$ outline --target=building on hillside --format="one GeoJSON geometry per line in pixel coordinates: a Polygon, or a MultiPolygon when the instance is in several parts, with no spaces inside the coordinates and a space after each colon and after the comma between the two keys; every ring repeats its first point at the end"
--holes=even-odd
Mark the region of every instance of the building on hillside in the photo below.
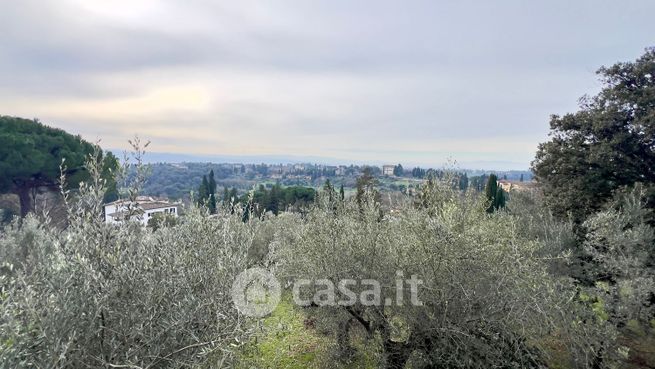
{"type": "MultiPolygon", "coordinates": [[[[148,197],[139,196],[136,200],[134,207],[136,214],[132,219],[139,221],[143,226],[147,226],[149,220],[157,214],[168,215],[175,217],[179,217],[179,204],[170,202],[165,200],[158,200],[148,197]]],[[[114,224],[123,222],[127,215],[130,202],[126,200],[117,200],[103,206],[104,222],[114,224]]]]}
{"type": "Polygon", "coordinates": [[[498,186],[504,190],[504,191],[509,192],[513,187],[513,183],[507,180],[501,179],[502,180],[498,180],[498,186]]]}
{"type": "Polygon", "coordinates": [[[393,165],[383,165],[382,169],[382,173],[383,175],[388,176],[394,175],[394,170],[395,166],[393,165]]]}

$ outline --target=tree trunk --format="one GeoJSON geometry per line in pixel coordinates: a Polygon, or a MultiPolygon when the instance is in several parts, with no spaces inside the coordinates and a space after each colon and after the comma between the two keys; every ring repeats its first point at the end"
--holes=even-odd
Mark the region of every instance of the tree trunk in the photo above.
{"type": "Polygon", "coordinates": [[[16,193],[19,197],[20,203],[20,209],[21,217],[25,217],[29,212],[33,210],[32,198],[31,193],[31,187],[24,186],[17,189],[16,193]]]}
{"type": "Polygon", "coordinates": [[[355,351],[351,345],[350,336],[350,331],[351,325],[354,319],[348,319],[350,320],[340,322],[338,328],[336,336],[337,345],[339,354],[339,357],[346,361],[351,358],[355,351]]]}
{"type": "Polygon", "coordinates": [[[411,353],[408,349],[404,343],[396,342],[392,341],[389,337],[383,342],[385,357],[386,355],[386,368],[391,369],[403,369],[405,365],[408,360],[411,353]]]}

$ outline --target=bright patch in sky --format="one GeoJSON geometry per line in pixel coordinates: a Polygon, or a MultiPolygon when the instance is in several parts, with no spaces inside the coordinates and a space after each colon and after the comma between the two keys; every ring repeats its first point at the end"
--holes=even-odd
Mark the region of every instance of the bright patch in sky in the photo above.
{"type": "Polygon", "coordinates": [[[93,140],[101,139],[106,148],[124,148],[126,140],[136,134],[151,140],[153,151],[209,155],[260,155],[324,157],[344,163],[359,162],[438,166],[451,158],[468,168],[527,169],[538,144],[547,138],[549,115],[575,111],[579,96],[596,93],[600,87],[594,72],[599,66],[636,59],[653,41],[655,4],[651,0],[615,1],[488,1],[366,0],[351,2],[293,0],[285,1],[145,0],[23,0],[3,3],[0,21],[0,113],[35,118],[93,140]]]}

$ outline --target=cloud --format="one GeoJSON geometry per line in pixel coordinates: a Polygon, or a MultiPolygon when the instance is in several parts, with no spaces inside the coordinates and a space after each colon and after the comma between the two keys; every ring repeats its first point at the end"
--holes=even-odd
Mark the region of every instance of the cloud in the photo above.
{"type": "Polygon", "coordinates": [[[655,27],[649,16],[655,8],[651,1],[635,1],[625,4],[598,1],[531,3],[516,0],[498,2],[372,1],[347,2],[294,0],[286,2],[183,0],[25,0],[4,4],[0,18],[0,108],[3,113],[36,118],[114,147],[136,133],[153,140],[153,147],[165,151],[209,154],[285,154],[415,162],[437,162],[448,156],[474,161],[521,161],[526,168],[538,143],[546,138],[549,114],[575,110],[578,97],[599,90],[593,71],[601,65],[636,58],[647,45],[655,27]]]}

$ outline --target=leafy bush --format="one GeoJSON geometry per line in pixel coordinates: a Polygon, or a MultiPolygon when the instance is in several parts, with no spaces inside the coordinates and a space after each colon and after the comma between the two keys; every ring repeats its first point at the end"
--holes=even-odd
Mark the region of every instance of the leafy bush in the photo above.
{"type": "MultiPolygon", "coordinates": [[[[250,335],[249,327],[234,308],[230,296],[231,284],[237,274],[254,263],[248,256],[261,222],[256,219],[244,223],[239,212],[222,214],[210,219],[198,209],[192,209],[180,224],[153,232],[131,221],[117,226],[101,222],[100,212],[104,190],[104,181],[96,177],[92,184],[83,184],[76,199],[69,198],[69,227],[61,232],[30,216],[21,221],[17,220],[3,230],[0,239],[0,289],[0,363],[9,367],[67,368],[72,367],[121,367],[140,368],[193,366],[205,362],[210,354],[215,366],[228,366],[232,359],[232,350],[250,335]]],[[[90,173],[98,174],[98,161],[92,156],[87,165],[90,173]]]]}

